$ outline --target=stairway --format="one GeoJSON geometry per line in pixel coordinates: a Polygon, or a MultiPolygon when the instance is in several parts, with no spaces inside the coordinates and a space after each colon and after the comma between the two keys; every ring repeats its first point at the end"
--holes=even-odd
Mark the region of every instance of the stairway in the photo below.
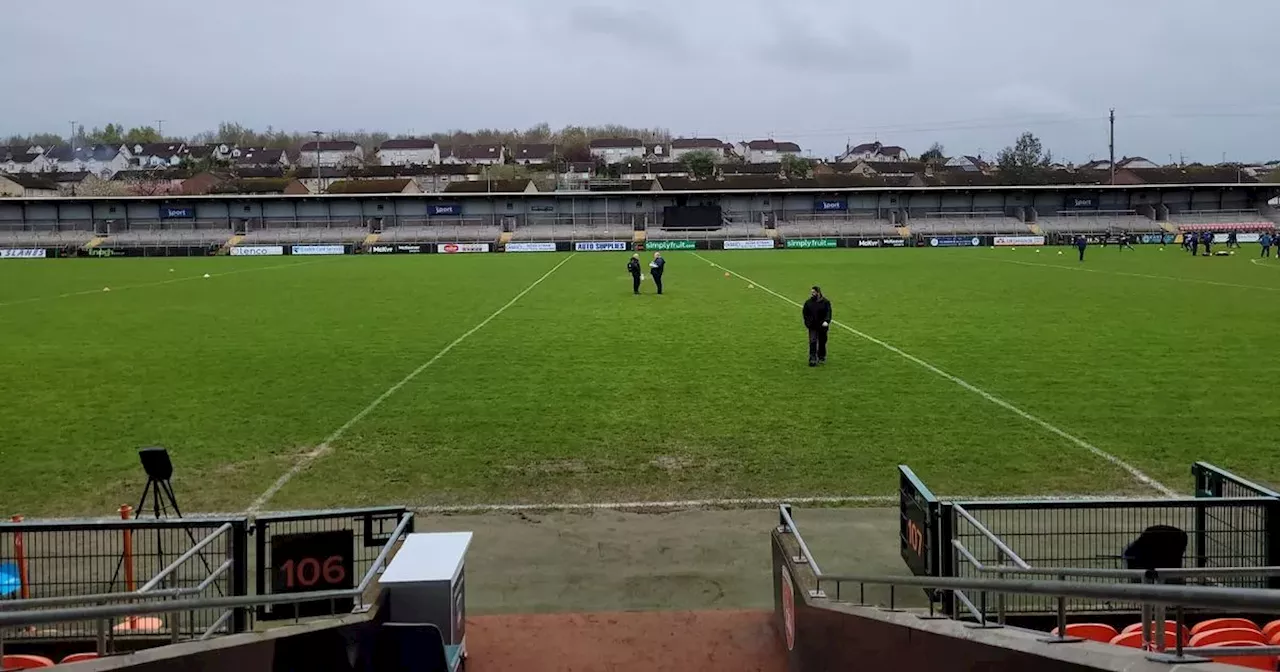
{"type": "Polygon", "coordinates": [[[511,240],[513,236],[513,232],[505,231],[500,234],[499,245],[505,247],[511,240]]]}
{"type": "Polygon", "coordinates": [[[644,243],[647,239],[647,231],[643,230],[636,230],[633,234],[633,243],[644,243]]]}
{"type": "Polygon", "coordinates": [[[244,239],[245,235],[234,235],[224,242],[217,253],[218,256],[224,256],[230,254],[230,249],[236,246],[244,239]]]}
{"type": "Polygon", "coordinates": [[[1033,235],[1042,236],[1044,235],[1042,229],[1036,223],[1032,222],[1026,222],[1027,227],[1033,235]]]}
{"type": "Polygon", "coordinates": [[[107,239],[101,236],[94,236],[93,238],[83,245],[82,249],[89,250],[97,247],[107,239]]]}

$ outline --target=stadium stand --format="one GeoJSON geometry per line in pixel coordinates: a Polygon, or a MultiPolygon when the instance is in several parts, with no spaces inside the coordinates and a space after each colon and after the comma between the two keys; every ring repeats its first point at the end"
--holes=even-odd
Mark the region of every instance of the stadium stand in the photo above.
{"type": "Polygon", "coordinates": [[[85,245],[94,237],[92,232],[79,230],[67,231],[44,231],[22,230],[20,231],[0,231],[0,248],[47,247],[77,247],[85,245]]]}
{"type": "MultiPolygon", "coordinates": [[[[432,243],[455,242],[496,242],[502,234],[501,226],[472,222],[452,221],[446,224],[430,223],[426,219],[417,222],[384,228],[378,240],[384,243],[432,243]]],[[[362,229],[361,236],[368,233],[362,229]]]]}
{"type": "Polygon", "coordinates": [[[1095,212],[1087,214],[1059,213],[1053,216],[1041,216],[1036,222],[1045,233],[1103,233],[1115,231],[1126,231],[1138,233],[1149,232],[1159,232],[1163,230],[1159,223],[1143,215],[1139,215],[1128,212],[1095,212]]]}
{"type": "Polygon", "coordinates": [[[850,237],[867,236],[874,237],[899,235],[897,230],[889,220],[872,216],[836,216],[816,214],[797,214],[777,222],[776,227],[782,237],[850,237]]]}
{"type": "Polygon", "coordinates": [[[646,236],[650,240],[717,240],[764,238],[769,237],[766,229],[758,224],[738,223],[730,222],[717,229],[663,229],[655,227],[648,229],[646,236]]]}
{"type": "Polygon", "coordinates": [[[262,244],[336,243],[361,243],[369,233],[365,227],[345,226],[328,226],[319,223],[291,222],[288,226],[275,227],[269,224],[264,228],[248,231],[241,244],[249,245],[262,244]]]}
{"type": "Polygon", "coordinates": [[[188,229],[174,230],[162,229],[160,230],[130,230],[112,234],[106,237],[104,244],[111,246],[158,247],[171,246],[219,245],[227,241],[232,235],[228,229],[215,230],[211,229],[188,229]]]}
{"type": "MultiPolygon", "coordinates": [[[[534,219],[513,229],[511,240],[519,242],[538,241],[552,241],[631,240],[634,235],[634,228],[630,221],[604,217],[579,217],[571,219],[560,219],[554,218],[534,219]]],[[[651,231],[649,238],[654,237],[651,231]]]]}
{"type": "Polygon", "coordinates": [[[913,217],[908,221],[912,232],[924,235],[963,235],[1026,234],[1029,230],[1027,224],[1015,218],[998,213],[982,212],[971,212],[967,213],[927,213],[923,216],[913,217]]]}
{"type": "Polygon", "coordinates": [[[1177,226],[1186,225],[1219,224],[1271,226],[1275,223],[1262,215],[1256,210],[1226,210],[1222,211],[1192,211],[1169,214],[1169,222],[1177,226]]]}

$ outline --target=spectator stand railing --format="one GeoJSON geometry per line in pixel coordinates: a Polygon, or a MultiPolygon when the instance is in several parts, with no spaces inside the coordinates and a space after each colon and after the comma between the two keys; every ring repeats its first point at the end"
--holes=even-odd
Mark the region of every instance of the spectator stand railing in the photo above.
{"type": "MultiPolygon", "coordinates": [[[[243,551],[223,561],[197,584],[170,588],[179,572],[216,546],[215,539],[244,539],[247,519],[225,521],[159,572],[138,590],[0,602],[0,656],[7,639],[27,639],[23,635],[35,632],[62,633],[55,639],[66,640],[91,634],[96,641],[98,655],[105,655],[114,649],[114,640],[123,630],[148,628],[150,636],[167,635],[168,641],[203,640],[221,634],[245,631],[257,608],[327,602],[331,607],[350,600],[353,614],[366,610],[365,593],[386,565],[392,551],[401,538],[412,531],[413,514],[404,509],[386,508],[358,511],[331,511],[309,521],[305,514],[287,514],[270,517],[272,524],[262,531],[270,536],[270,528],[340,530],[343,520],[359,520],[364,541],[378,540],[378,553],[370,559],[359,553],[356,566],[364,568],[361,580],[353,588],[273,595],[225,594],[214,597],[195,597],[228,576],[244,579],[249,561],[243,551]],[[179,623],[182,613],[213,615],[207,622],[189,617],[186,628],[171,626],[179,623]],[[398,510],[393,527],[387,525],[398,510]],[[152,618],[158,615],[169,617],[163,620],[152,618]]],[[[172,523],[175,527],[197,521],[186,519],[175,521],[136,521],[144,523],[172,523]]]]}
{"type": "MultiPolygon", "coordinates": [[[[1003,594],[1013,597],[1034,597],[1056,603],[1057,632],[1040,640],[1047,643],[1071,644],[1084,641],[1061,634],[1066,632],[1068,600],[1139,604],[1143,618],[1144,645],[1149,659],[1167,663],[1203,662],[1202,654],[1216,659],[1240,656],[1280,655],[1280,646],[1185,648],[1180,641],[1169,652],[1159,631],[1164,627],[1164,608],[1172,607],[1179,630],[1183,630],[1185,612],[1189,609],[1236,612],[1280,614],[1280,592],[1254,588],[1238,588],[1156,584],[1170,579],[1269,575],[1280,574],[1280,567],[1232,567],[1154,571],[1063,568],[1036,568],[1017,566],[982,566],[984,573],[1002,574],[1021,578],[973,578],[918,576],[883,576],[824,573],[797,528],[790,504],[779,505],[778,535],[792,537],[800,553],[791,560],[808,566],[815,578],[816,588],[808,592],[808,598],[866,606],[866,586],[889,586],[889,611],[897,611],[896,588],[914,588],[937,594],[1003,594]],[[858,583],[856,603],[845,599],[845,583],[858,583]],[[1038,576],[1054,577],[1045,581],[1038,576]]],[[[992,620],[983,608],[966,601],[964,606],[979,628],[1000,628],[1004,625],[992,620]]],[[[928,618],[936,618],[934,601],[929,602],[928,618]]]]}

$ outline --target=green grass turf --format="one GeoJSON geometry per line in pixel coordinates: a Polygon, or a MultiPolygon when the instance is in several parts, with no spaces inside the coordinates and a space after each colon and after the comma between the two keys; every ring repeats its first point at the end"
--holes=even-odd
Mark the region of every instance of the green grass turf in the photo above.
{"type": "MultiPolygon", "coordinates": [[[[270,508],[392,503],[438,504],[894,493],[897,463],[909,463],[937,491],[950,494],[1149,493],[1118,467],[878,345],[833,329],[829,365],[809,370],[798,309],[688,253],[668,253],[668,295],[632,297],[622,254],[580,253],[363,417],[273,498],[270,508]]],[[[141,490],[135,448],[156,443],[170,447],[177,466],[175,485],[189,510],[239,510],[372,401],[523,291],[566,254],[413,257],[6,260],[0,270],[0,512],[106,514],[141,490]]],[[[1188,490],[1188,464],[1201,458],[1263,481],[1280,481],[1277,461],[1280,262],[1250,263],[1256,247],[1228,259],[1194,259],[1172,248],[1145,247],[1134,253],[1092,247],[1084,267],[1053,249],[755,251],[698,253],[799,302],[819,282],[834,302],[836,319],[892,344],[1132,464],[1178,490],[1188,490]]]]}

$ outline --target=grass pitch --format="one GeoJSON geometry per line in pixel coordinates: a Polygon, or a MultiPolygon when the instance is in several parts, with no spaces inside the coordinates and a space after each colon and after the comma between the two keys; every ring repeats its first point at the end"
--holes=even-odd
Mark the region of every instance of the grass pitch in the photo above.
{"type": "Polygon", "coordinates": [[[916,357],[1179,490],[1188,489],[1188,464],[1201,458],[1263,481],[1279,481],[1280,263],[1248,248],[1232,258],[1192,258],[1179,251],[1146,246],[1135,253],[1092,247],[1085,265],[1055,249],[823,250],[669,253],[666,296],[632,296],[623,253],[578,253],[479,329],[475,328],[568,256],[531,254],[400,257],[4,260],[0,267],[0,513],[107,515],[142,489],[136,448],[164,444],[174,455],[178,493],[189,510],[241,510],[308,454],[318,455],[272,498],[269,509],[390,503],[431,504],[606,501],[798,495],[892,495],[895,464],[907,463],[940,492],[961,495],[1103,493],[1156,494],[1113,463],[903,356],[916,357]],[[833,299],[835,319],[898,349],[898,353],[842,329],[832,329],[829,364],[810,370],[799,309],[763,289],[802,301],[815,282],[833,299]],[[417,377],[386,393],[433,358],[417,377]]]}

